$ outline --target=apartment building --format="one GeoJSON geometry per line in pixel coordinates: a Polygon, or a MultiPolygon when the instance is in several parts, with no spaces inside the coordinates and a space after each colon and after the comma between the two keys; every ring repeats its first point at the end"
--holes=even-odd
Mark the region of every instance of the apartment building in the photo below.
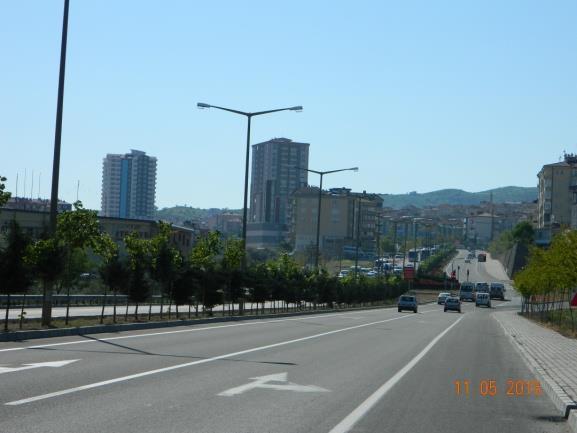
{"type": "Polygon", "coordinates": [[[308,168],[309,150],[309,143],[295,142],[286,138],[275,138],[268,141],[252,145],[252,164],[249,217],[247,227],[247,245],[252,248],[277,248],[285,238],[287,234],[292,193],[307,185],[308,173],[302,168],[308,168]]]}
{"type": "Polygon", "coordinates": [[[107,154],[103,161],[101,208],[101,216],[120,218],[153,219],[155,212],[156,175],[157,167],[157,158],[146,155],[144,151],[132,150],[127,154],[107,154]]]}
{"type": "MultiPolygon", "coordinates": [[[[343,249],[356,247],[357,238],[360,242],[360,247],[364,253],[374,253],[376,249],[376,240],[378,236],[377,216],[381,211],[383,200],[378,194],[355,193],[345,188],[336,188],[321,192],[321,220],[319,244],[322,255],[326,257],[341,257],[343,249]]],[[[292,197],[290,238],[294,243],[294,251],[302,251],[316,246],[316,239],[319,191],[318,187],[304,187],[295,192],[292,197]]]]}
{"type": "Polygon", "coordinates": [[[547,229],[553,226],[569,226],[573,228],[577,228],[577,155],[566,154],[563,161],[555,163],[544,165],[541,170],[537,175],[538,179],[538,228],[543,229],[547,229]]]}

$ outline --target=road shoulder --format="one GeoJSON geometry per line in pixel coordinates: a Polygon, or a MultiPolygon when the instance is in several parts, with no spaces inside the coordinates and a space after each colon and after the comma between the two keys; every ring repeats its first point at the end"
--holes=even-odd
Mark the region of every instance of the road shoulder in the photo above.
{"type": "Polygon", "coordinates": [[[515,348],[521,355],[531,370],[541,382],[542,389],[546,392],[563,416],[567,418],[573,431],[577,433],[577,341],[563,336],[556,332],[541,326],[521,316],[514,311],[501,311],[493,314],[493,316],[501,326],[515,348]]]}

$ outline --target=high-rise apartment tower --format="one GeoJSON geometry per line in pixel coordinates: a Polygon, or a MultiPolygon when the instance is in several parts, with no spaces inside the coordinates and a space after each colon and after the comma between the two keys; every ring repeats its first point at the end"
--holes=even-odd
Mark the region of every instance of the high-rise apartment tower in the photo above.
{"type": "Polygon", "coordinates": [[[308,173],[302,168],[308,168],[309,150],[309,144],[296,142],[286,138],[275,138],[268,141],[252,145],[252,167],[250,201],[250,210],[248,222],[247,245],[255,247],[274,247],[279,245],[288,229],[291,198],[293,192],[307,185],[308,173]]]}
{"type": "Polygon", "coordinates": [[[144,152],[137,150],[132,150],[127,154],[107,154],[103,161],[102,191],[101,202],[101,215],[110,217],[144,219],[153,219],[155,211],[155,199],[157,159],[148,155],[144,152]]]}

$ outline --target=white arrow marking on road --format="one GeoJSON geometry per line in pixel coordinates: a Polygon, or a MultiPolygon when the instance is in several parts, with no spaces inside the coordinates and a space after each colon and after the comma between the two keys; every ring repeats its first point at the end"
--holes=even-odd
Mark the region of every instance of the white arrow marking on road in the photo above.
{"type": "Polygon", "coordinates": [[[75,360],[55,361],[51,362],[47,362],[26,364],[22,367],[0,367],[0,374],[16,372],[38,368],[45,367],[49,367],[56,368],[65,366],[74,362],[80,361],[76,359],[75,360]]]}
{"type": "Polygon", "coordinates": [[[315,385],[300,385],[287,381],[287,372],[275,374],[251,378],[253,382],[227,390],[218,394],[220,396],[232,396],[239,395],[254,388],[268,389],[280,391],[309,392],[330,392],[329,390],[315,385]],[[274,385],[268,382],[281,382],[274,385]]]}

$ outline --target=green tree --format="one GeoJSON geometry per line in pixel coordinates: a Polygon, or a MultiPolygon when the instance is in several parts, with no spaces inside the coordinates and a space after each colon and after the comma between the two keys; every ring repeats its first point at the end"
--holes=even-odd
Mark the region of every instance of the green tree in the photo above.
{"type": "MultiPolygon", "coordinates": [[[[173,283],[172,295],[175,305],[182,305],[189,304],[189,319],[190,317],[190,304],[200,284],[200,277],[197,271],[193,269],[187,264],[184,262],[176,276],[173,283]]],[[[198,315],[198,304],[195,299],[196,315],[198,315]]],[[[177,320],[178,318],[178,308],[177,311],[177,320]]]]}
{"type": "Polygon", "coordinates": [[[85,209],[79,200],[73,204],[74,210],[60,213],[57,220],[57,239],[62,242],[66,253],[66,265],[64,274],[63,285],[65,285],[67,293],[67,302],[65,323],[68,324],[69,316],[71,287],[77,282],[82,268],[87,263],[86,256],[86,250],[89,248],[95,251],[102,245],[100,228],[96,211],[85,209]]]}
{"type": "Polygon", "coordinates": [[[214,231],[198,241],[191,252],[189,259],[190,264],[200,276],[201,283],[200,292],[196,297],[202,301],[203,309],[211,311],[213,307],[217,304],[220,296],[219,293],[224,283],[221,273],[217,271],[217,258],[222,249],[222,244],[219,231],[214,231]]]}
{"type": "Polygon", "coordinates": [[[107,295],[110,290],[113,294],[113,323],[116,323],[117,315],[117,293],[127,287],[130,277],[130,270],[126,262],[120,258],[118,248],[108,234],[103,234],[98,249],[102,259],[99,269],[99,273],[105,286],[104,298],[101,312],[100,323],[103,323],[107,295]]]}
{"type": "MultiPolygon", "coordinates": [[[[151,240],[152,264],[152,277],[160,284],[160,317],[163,318],[164,297],[168,296],[171,303],[174,301],[173,284],[179,269],[182,264],[182,259],[178,250],[170,245],[170,239],[172,230],[171,224],[160,221],[158,223],[159,233],[151,240]]],[[[178,316],[178,303],[175,303],[177,318],[178,316]]],[[[171,314],[170,305],[169,306],[169,319],[171,314]]]]}
{"type": "Polygon", "coordinates": [[[243,292],[244,274],[241,270],[241,266],[244,255],[243,241],[240,239],[230,238],[225,242],[221,264],[222,273],[225,281],[225,286],[227,294],[232,306],[232,313],[234,313],[234,304],[239,302],[239,312],[242,312],[241,300],[244,294],[243,292]]]}
{"type": "Polygon", "coordinates": [[[259,263],[249,269],[247,277],[249,288],[249,293],[251,302],[256,303],[258,312],[258,305],[261,304],[264,312],[264,304],[270,297],[270,285],[271,277],[269,269],[264,263],[259,263]]]}
{"type": "Polygon", "coordinates": [[[4,177],[0,175],[0,208],[1,208],[7,203],[11,196],[10,192],[5,191],[5,182],[7,181],[6,177],[4,177]]]}
{"type": "Polygon", "coordinates": [[[24,259],[27,249],[30,244],[30,239],[24,234],[16,221],[12,220],[9,227],[6,247],[0,251],[0,292],[6,293],[7,297],[7,302],[5,314],[5,320],[4,329],[8,331],[8,325],[11,296],[12,293],[21,293],[28,289],[31,283],[29,276],[29,271],[24,259]]]}
{"type": "Polygon", "coordinates": [[[526,221],[524,221],[519,223],[513,228],[512,233],[512,237],[514,241],[527,245],[533,244],[535,234],[534,229],[531,223],[526,221]]]}
{"type": "Polygon", "coordinates": [[[26,251],[25,262],[31,266],[33,273],[42,283],[43,298],[42,309],[42,326],[50,326],[51,322],[52,304],[52,294],[54,283],[64,274],[66,252],[62,245],[54,238],[38,240],[29,246],[26,251]]]}
{"type": "Polygon", "coordinates": [[[139,305],[149,299],[151,292],[151,285],[149,279],[149,273],[152,266],[152,245],[149,239],[140,239],[136,233],[132,233],[126,236],[124,240],[129,257],[130,279],[127,292],[128,302],[135,302],[135,308],[134,317],[138,320],[138,311],[139,305]]]}

